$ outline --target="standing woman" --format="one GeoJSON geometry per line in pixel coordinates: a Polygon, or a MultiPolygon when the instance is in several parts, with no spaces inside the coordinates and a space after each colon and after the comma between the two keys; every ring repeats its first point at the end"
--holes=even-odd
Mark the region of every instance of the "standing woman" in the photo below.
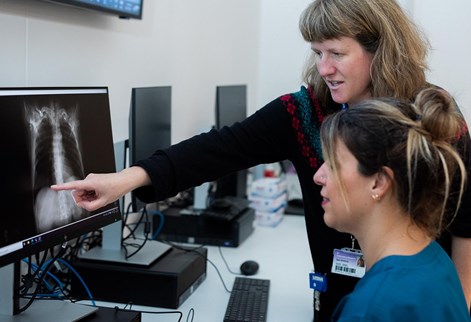
{"type": "MultiPolygon", "coordinates": [[[[322,163],[322,155],[319,133],[320,126],[326,116],[367,98],[388,97],[412,100],[421,89],[429,86],[425,78],[427,43],[407,17],[395,0],[314,0],[301,15],[300,30],[306,41],[310,43],[313,51],[313,59],[308,65],[305,80],[306,84],[298,92],[284,95],[272,101],[242,122],[190,138],[164,150],[157,151],[151,156],[116,174],[91,174],[84,180],[52,186],[54,190],[72,189],[78,205],[88,210],[97,209],[134,190],[140,199],[146,202],[158,201],[175,195],[179,192],[236,171],[261,164],[290,160],[296,169],[302,191],[307,232],[315,271],[326,277],[328,288],[316,301],[316,321],[329,321],[334,308],[343,296],[351,291],[359,278],[340,274],[344,272],[332,270],[333,250],[351,245],[351,237],[326,226],[323,220],[319,188],[311,179],[322,163]]],[[[469,301],[471,297],[471,199],[470,191],[465,197],[457,217],[444,236],[445,246],[457,267],[469,301]]],[[[463,144],[469,145],[469,135],[462,136],[463,144]]]]}
{"type": "Polygon", "coordinates": [[[466,123],[451,99],[443,90],[429,88],[418,94],[415,105],[391,99],[368,100],[327,118],[321,126],[321,138],[325,162],[314,175],[314,182],[321,186],[322,206],[325,210],[324,221],[331,228],[351,234],[356,238],[362,253],[344,249],[342,256],[355,255],[365,259],[366,272],[353,291],[341,301],[333,315],[332,321],[369,321],[462,322],[471,320],[461,285],[455,268],[449,257],[435,240],[454,218],[462,198],[466,177],[466,169],[454,146],[462,134],[466,123]]]}

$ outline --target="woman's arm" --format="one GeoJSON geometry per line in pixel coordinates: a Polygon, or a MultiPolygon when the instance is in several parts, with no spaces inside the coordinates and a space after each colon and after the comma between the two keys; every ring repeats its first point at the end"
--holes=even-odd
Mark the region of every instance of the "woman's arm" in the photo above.
{"type": "Polygon", "coordinates": [[[291,124],[291,119],[282,102],[276,99],[243,121],[232,126],[197,135],[189,139],[180,142],[167,149],[158,151],[148,158],[135,163],[147,171],[153,185],[137,189],[135,193],[139,199],[148,203],[164,199],[173,196],[179,192],[206,182],[212,181],[225,175],[263,163],[269,163],[287,159],[295,151],[299,151],[291,124]]]}

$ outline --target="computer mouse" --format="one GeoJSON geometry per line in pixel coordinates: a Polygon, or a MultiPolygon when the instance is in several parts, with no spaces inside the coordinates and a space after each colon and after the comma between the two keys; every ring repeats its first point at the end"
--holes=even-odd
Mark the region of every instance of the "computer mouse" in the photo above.
{"type": "Polygon", "coordinates": [[[246,260],[248,261],[243,262],[240,267],[240,270],[242,274],[248,276],[253,275],[257,273],[259,268],[259,264],[255,261],[251,260],[246,260]]]}

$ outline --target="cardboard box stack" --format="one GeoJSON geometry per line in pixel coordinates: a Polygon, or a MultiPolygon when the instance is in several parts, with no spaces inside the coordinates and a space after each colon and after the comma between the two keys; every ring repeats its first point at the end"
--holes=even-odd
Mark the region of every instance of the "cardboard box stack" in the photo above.
{"type": "Polygon", "coordinates": [[[257,225],[264,226],[269,226],[273,227],[278,225],[281,221],[287,204],[287,183],[285,178],[281,177],[263,177],[252,182],[249,197],[250,205],[255,211],[257,225]]]}

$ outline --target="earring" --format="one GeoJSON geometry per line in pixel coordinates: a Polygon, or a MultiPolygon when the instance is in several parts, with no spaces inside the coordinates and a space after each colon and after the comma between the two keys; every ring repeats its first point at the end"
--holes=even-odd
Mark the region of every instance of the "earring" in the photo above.
{"type": "Polygon", "coordinates": [[[381,199],[381,197],[377,194],[373,194],[372,196],[373,200],[378,201],[382,200],[381,199]]]}

